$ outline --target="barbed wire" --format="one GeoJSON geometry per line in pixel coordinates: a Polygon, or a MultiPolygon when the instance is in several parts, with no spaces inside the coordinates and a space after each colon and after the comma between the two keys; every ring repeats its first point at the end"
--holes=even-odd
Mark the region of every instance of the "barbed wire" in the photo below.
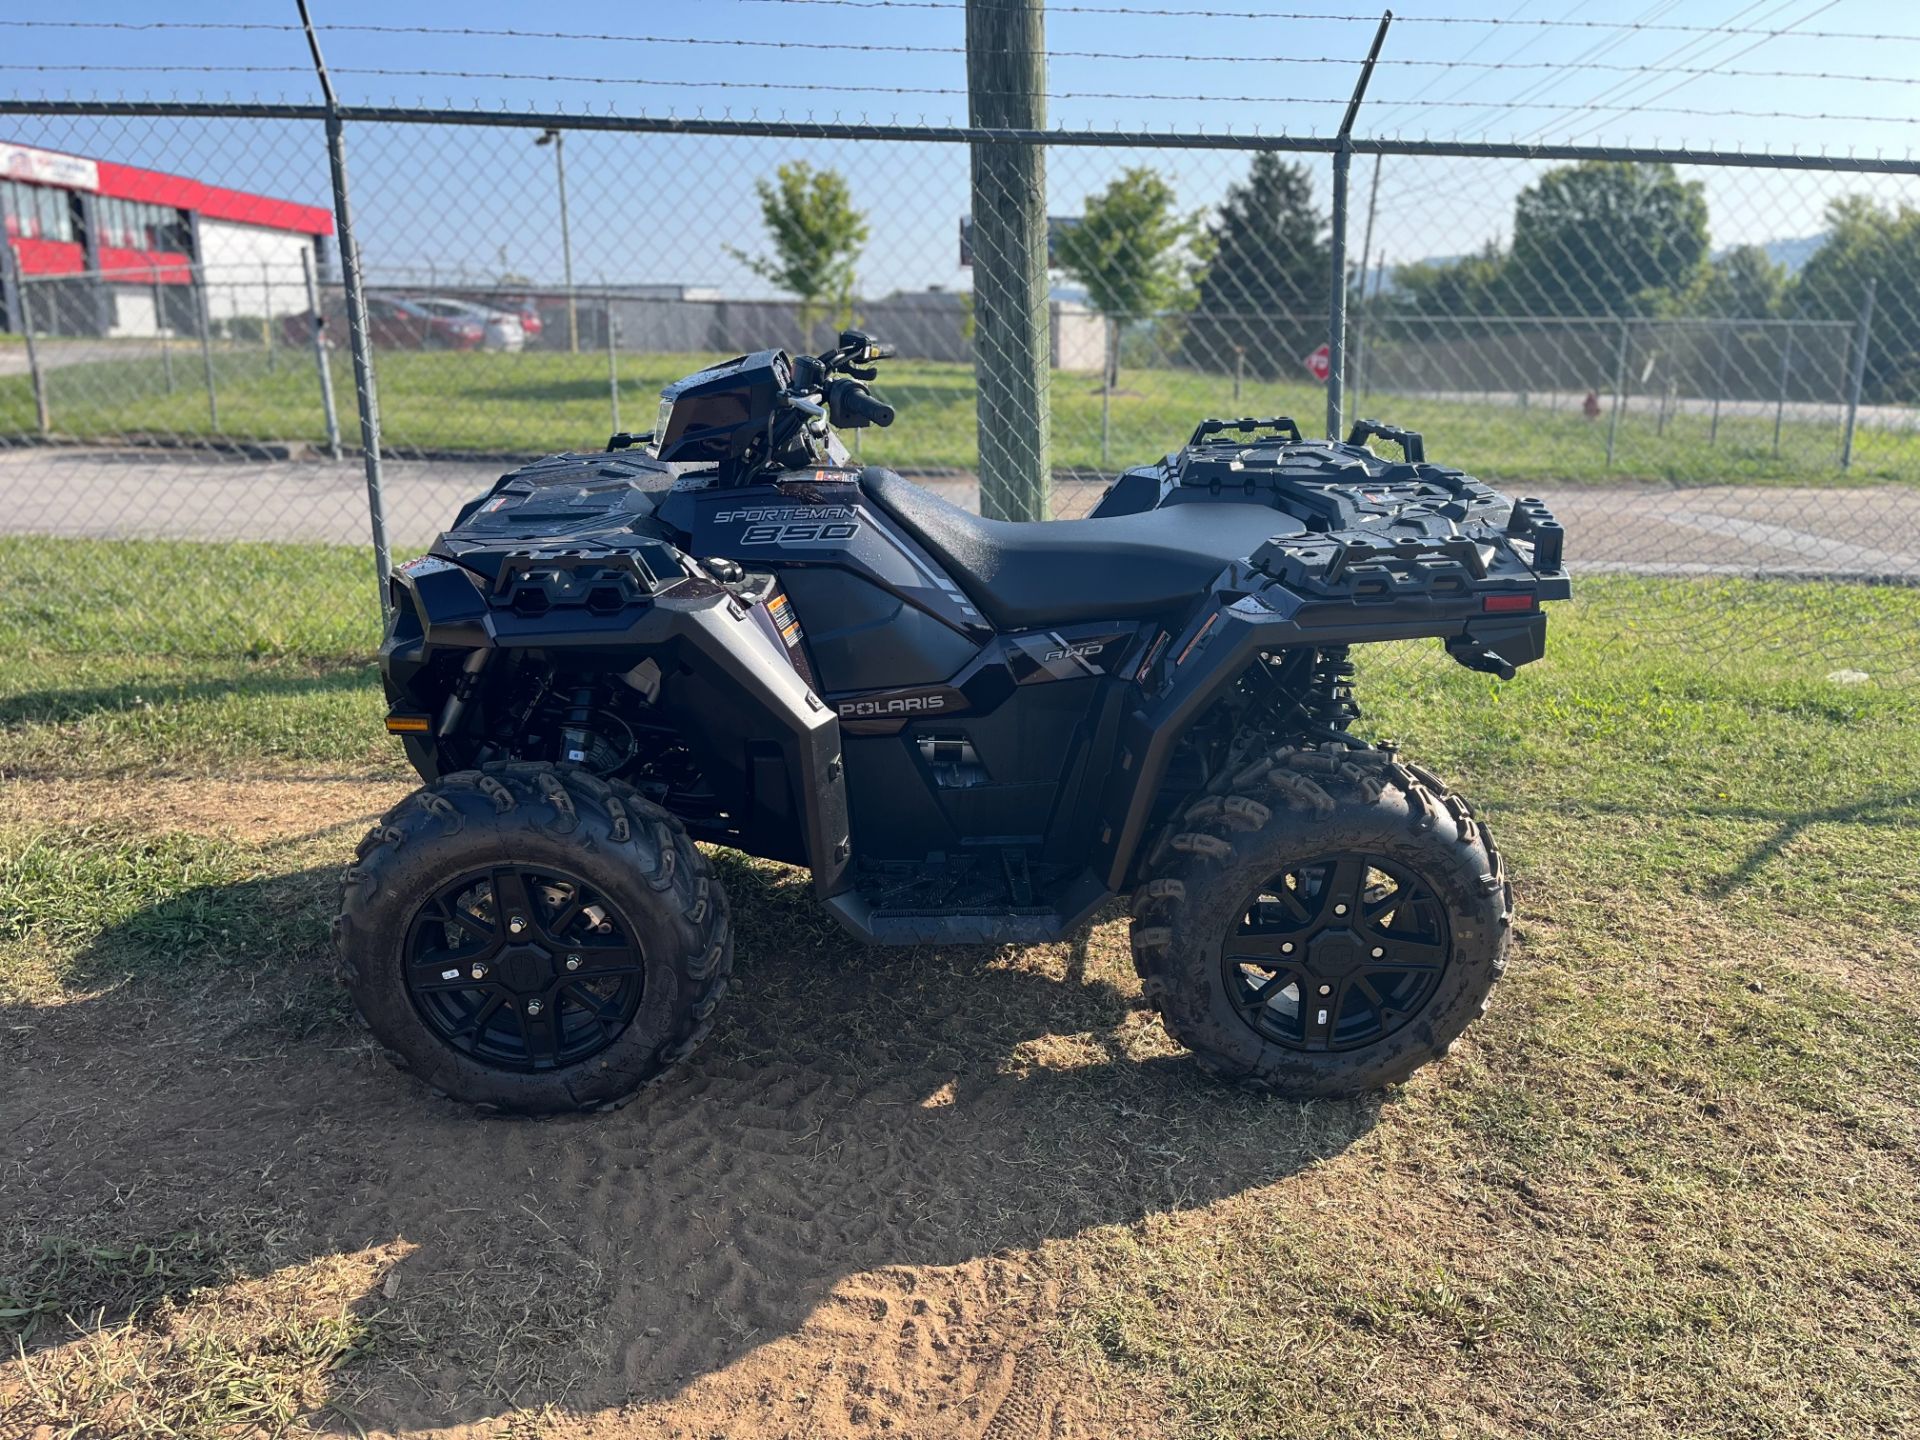
{"type": "MultiPolygon", "coordinates": [[[[1794,38],[1833,39],[1873,42],[1920,42],[1920,34],[1877,33],[1842,31],[1794,31],[1725,25],[1701,25],[1654,21],[1636,22],[1543,18],[1394,15],[1395,26],[1423,25],[1522,27],[1643,31],[1647,32],[1778,35],[1794,34],[1794,38]]],[[[1344,22],[1378,24],[1380,13],[1241,10],[1188,10],[1123,6],[1047,5],[1048,14],[1080,14],[1187,20],[1197,18],[1344,22]]],[[[964,10],[966,0],[739,0],[746,4],[827,6],[853,9],[964,10]]]]}
{"type": "MultiPolygon", "coordinates": [[[[598,43],[681,44],[805,50],[905,53],[965,53],[965,47],[756,40],[739,37],[684,37],[602,32],[527,30],[511,27],[490,27],[330,23],[315,27],[327,33],[411,34],[423,36],[559,40],[598,43]]],[[[1805,30],[1792,26],[1714,26],[1650,22],[1395,15],[1395,26],[1422,24],[1581,29],[1805,39],[1840,39],[1863,42],[1920,42],[1920,34],[1805,30]]],[[[28,19],[0,19],[0,28],[137,32],[175,31],[300,32],[301,26],[275,22],[162,21],[135,22],[28,19]]],[[[1052,5],[1049,12],[1151,17],[1310,20],[1375,23],[1378,15],[1310,12],[1177,10],[1052,5]]],[[[1049,58],[1286,63],[1358,64],[1360,56],[1211,55],[1048,50],[1049,58]]],[[[743,3],[840,6],[849,8],[962,9],[960,0],[739,0],[743,3]]],[[[1423,59],[1383,56],[1376,63],[1383,65],[1501,69],[1555,68],[1556,62],[1472,62],[1466,59],[1423,59]]],[[[1781,78],[1848,79],[1899,79],[1820,73],[1780,72],[1781,78]]],[[[1558,68],[1666,70],[1664,66],[1614,67],[1568,63],[1558,68]]],[[[1740,72],[1768,78],[1775,72],[1740,72]]]]}
{"type": "MultiPolygon", "coordinates": [[[[961,97],[969,95],[1016,93],[958,87],[875,86],[822,83],[666,79],[643,76],[604,76],[450,69],[332,66],[332,74],[389,78],[454,79],[742,91],[961,97]]],[[[1666,114],[1699,118],[1730,118],[1848,123],[1920,125],[1920,117],[1770,110],[1528,101],[1515,108],[1582,113],[1666,114]]],[[[1345,105],[1345,95],[1311,96],[1277,94],[1208,95],[1200,98],[1188,92],[1058,90],[1043,93],[1044,100],[1120,100],[1193,104],[1197,98],[1215,103],[1256,104],[1345,105]]],[[[0,61],[0,71],[59,73],[311,74],[310,67],[298,65],[255,66],[155,64],[131,65],[28,64],[0,61]]],[[[1489,101],[1418,100],[1399,103],[1423,109],[1485,110],[1489,101]]]]}
{"type": "MultiPolygon", "coordinates": [[[[532,39],[823,52],[964,55],[967,47],[752,39],[748,38],[526,30],[507,28],[413,26],[348,24],[324,26],[327,31],[454,37],[532,39]]],[[[1724,76],[1734,78],[1840,81],[1920,86],[1920,77],[1794,70],[1744,70],[1652,64],[1630,65],[1599,62],[1495,61],[1383,56],[1376,63],[1383,68],[1504,71],[1589,71],[1637,75],[1724,76]]],[[[1358,56],[1241,55],[1060,49],[1049,47],[1046,58],[1125,62],[1320,65],[1353,66],[1360,63],[1358,56]]],[[[198,23],[154,22],[113,26],[131,30],[170,28],[221,28],[295,30],[299,27],[266,24],[217,26],[198,23]]],[[[46,27],[64,22],[0,21],[0,25],[46,27]]],[[[112,22],[75,22],[93,28],[112,22]]]]}
{"type": "MultiPolygon", "coordinates": [[[[1591,98],[1598,100],[1629,97],[1636,92],[1644,92],[1648,85],[1656,83],[1650,76],[1616,82],[1591,98]]],[[[1689,76],[1636,103],[1635,109],[1650,112],[1654,104],[1695,81],[1689,76]]],[[[1788,25],[1789,30],[1834,8],[1840,0],[1825,0],[1788,25]]],[[[1768,43],[1768,38],[1761,38],[1743,46],[1732,54],[1725,57],[1729,61],[1739,59],[1768,43]]],[[[1707,42],[1707,51],[1723,48],[1740,37],[1730,36],[1707,42]]],[[[1768,16],[1768,20],[1791,6],[1794,0],[1783,0],[1768,16]]],[[[1598,132],[1591,128],[1584,133],[1589,136],[1598,132]]]]}

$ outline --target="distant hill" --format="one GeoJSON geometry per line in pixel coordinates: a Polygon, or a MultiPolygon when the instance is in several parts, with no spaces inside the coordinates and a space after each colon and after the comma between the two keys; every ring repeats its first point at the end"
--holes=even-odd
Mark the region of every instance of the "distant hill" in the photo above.
{"type": "MultiPolygon", "coordinates": [[[[1761,243],[1761,247],[1770,260],[1785,267],[1790,276],[1798,275],[1808,261],[1826,242],[1828,236],[1825,232],[1810,236],[1774,239],[1761,243]]],[[[1399,262],[1390,261],[1386,264],[1370,267],[1366,274],[1365,293],[1393,294],[1395,290],[1393,271],[1399,262]]],[[[1471,257],[1465,254],[1424,257],[1419,263],[1445,267],[1471,257]]],[[[1712,259],[1721,260],[1734,246],[1712,252],[1712,259]]]]}
{"type": "Polygon", "coordinates": [[[1761,247],[1772,261],[1785,266],[1790,275],[1797,275],[1814,253],[1822,247],[1828,238],[1826,232],[1806,237],[1779,239],[1764,242],[1761,247]]]}

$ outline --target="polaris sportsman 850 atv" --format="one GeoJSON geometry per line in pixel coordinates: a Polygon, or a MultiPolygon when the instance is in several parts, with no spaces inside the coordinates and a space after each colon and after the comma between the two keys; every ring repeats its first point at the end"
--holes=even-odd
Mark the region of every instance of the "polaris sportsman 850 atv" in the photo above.
{"type": "Polygon", "coordinates": [[[1467,804],[1426,770],[1352,734],[1350,645],[1437,636],[1460,662],[1504,676],[1542,654],[1545,601],[1566,596],[1560,529],[1537,501],[1512,502],[1462,472],[1425,462],[1420,436],[1363,421],[1345,443],[1305,440],[1290,419],[1205,421],[1182,451],[1120,477],[1088,519],[1018,524],[977,518],[886,469],[853,464],[833,429],[892,422],[865,384],[891,351],[853,330],[818,358],[764,350],[689,376],[665,390],[651,435],[614,435],[605,453],[556,455],[507,475],[392,580],[383,665],[391,729],[426,782],[368,834],[347,874],[336,932],[343,979],[389,1056],[446,1094],[493,1109],[531,1113],[613,1106],[694,1049],[709,1031],[733,961],[726,900],[696,840],[810,868],[817,898],[856,937],[899,945],[1037,942],[1067,935],[1116,894],[1132,896],[1132,945],[1150,1003],[1210,1072],[1299,1096],[1346,1094],[1395,1082],[1444,1052],[1481,1008],[1504,963],[1512,899],[1498,850],[1467,804]],[[1389,462],[1364,446],[1378,437],[1403,453],[1389,462]]]}

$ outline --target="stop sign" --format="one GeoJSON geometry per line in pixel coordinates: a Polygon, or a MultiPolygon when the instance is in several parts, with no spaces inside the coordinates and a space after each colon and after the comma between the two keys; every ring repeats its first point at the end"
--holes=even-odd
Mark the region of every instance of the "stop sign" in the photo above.
{"type": "Polygon", "coordinates": [[[1330,374],[1331,360],[1329,345],[1324,343],[1304,357],[1302,363],[1316,381],[1326,382],[1330,374]]]}

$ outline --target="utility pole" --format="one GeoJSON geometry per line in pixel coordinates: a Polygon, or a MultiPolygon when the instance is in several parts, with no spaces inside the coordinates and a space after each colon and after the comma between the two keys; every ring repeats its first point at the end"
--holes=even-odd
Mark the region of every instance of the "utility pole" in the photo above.
{"type": "MultiPolygon", "coordinates": [[[[1031,143],[977,141],[970,147],[980,511],[990,518],[1042,520],[1050,515],[1049,289],[1044,147],[1031,143]]],[[[966,43],[970,125],[979,128],[1033,132],[1045,129],[1044,0],[966,0],[966,43]]]]}
{"type": "Polygon", "coordinates": [[[536,145],[552,145],[555,153],[568,327],[569,351],[579,353],[579,331],[570,237],[567,188],[564,161],[564,132],[550,127],[535,140],[536,145]]]}

